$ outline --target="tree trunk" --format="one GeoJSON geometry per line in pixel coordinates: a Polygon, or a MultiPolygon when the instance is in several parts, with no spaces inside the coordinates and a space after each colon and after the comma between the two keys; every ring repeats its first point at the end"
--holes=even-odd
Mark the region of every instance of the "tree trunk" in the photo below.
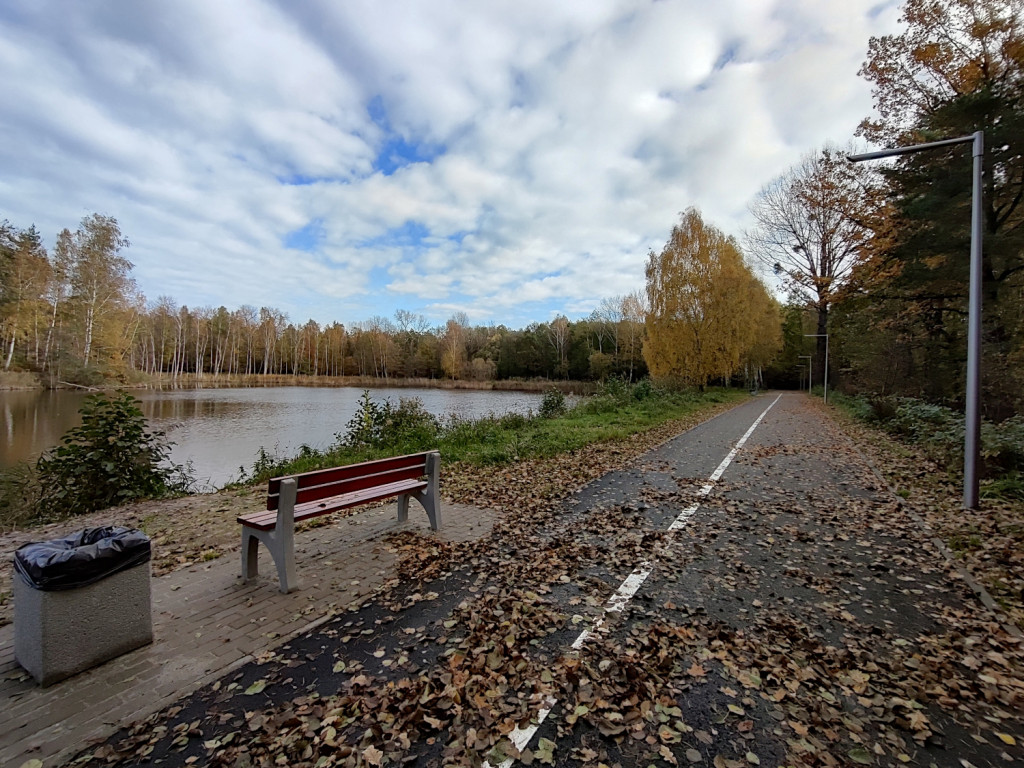
{"type": "Polygon", "coordinates": [[[826,306],[817,308],[817,324],[816,351],[813,368],[815,373],[815,383],[824,383],[826,353],[828,346],[827,341],[829,308],[826,306]]]}

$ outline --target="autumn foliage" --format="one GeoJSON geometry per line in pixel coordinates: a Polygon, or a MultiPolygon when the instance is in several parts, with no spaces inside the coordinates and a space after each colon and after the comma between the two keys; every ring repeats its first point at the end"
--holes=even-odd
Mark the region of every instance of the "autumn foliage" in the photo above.
{"type": "MultiPolygon", "coordinates": [[[[985,131],[982,232],[983,360],[982,406],[986,416],[998,421],[1024,409],[1024,188],[1024,5],[1019,0],[909,0],[903,8],[903,31],[871,40],[861,73],[873,86],[876,114],[862,123],[858,133],[882,146],[907,145],[969,135],[978,130],[985,131]]],[[[964,397],[972,185],[970,151],[961,145],[901,157],[891,165],[881,165],[881,177],[869,192],[885,200],[860,218],[868,233],[861,261],[851,274],[849,300],[838,309],[837,340],[853,387],[878,393],[912,396],[959,407],[964,397]]]]}
{"type": "Polygon", "coordinates": [[[737,242],[703,220],[697,209],[691,208],[684,212],[661,253],[650,252],[646,269],[647,291],[649,306],[646,325],[647,335],[643,350],[650,372],[657,377],[672,377],[703,388],[713,378],[727,379],[742,372],[747,380],[754,381],[762,366],[769,362],[780,344],[780,321],[777,306],[763,285],[746,265],[737,242]]]}

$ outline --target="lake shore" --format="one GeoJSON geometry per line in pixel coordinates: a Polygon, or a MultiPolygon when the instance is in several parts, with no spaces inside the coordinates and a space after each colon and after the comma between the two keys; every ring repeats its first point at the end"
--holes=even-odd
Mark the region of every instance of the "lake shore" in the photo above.
{"type": "Polygon", "coordinates": [[[324,376],[265,374],[198,374],[190,373],[174,376],[164,374],[131,382],[109,382],[93,386],[86,386],[57,380],[52,387],[39,376],[30,372],[1,372],[0,377],[0,390],[76,389],[99,392],[112,390],[277,387],[281,386],[351,388],[418,388],[450,390],[543,392],[554,388],[566,394],[582,395],[593,394],[599,386],[594,382],[538,379],[522,380],[515,379],[478,381],[409,377],[337,376],[324,376]]]}

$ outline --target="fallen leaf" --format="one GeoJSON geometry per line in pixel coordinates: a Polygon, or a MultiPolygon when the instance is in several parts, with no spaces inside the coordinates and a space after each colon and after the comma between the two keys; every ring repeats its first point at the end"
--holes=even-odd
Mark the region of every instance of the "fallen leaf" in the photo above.
{"type": "Polygon", "coordinates": [[[865,747],[855,747],[848,752],[849,758],[856,763],[864,765],[870,765],[873,761],[870,753],[865,747]]]}
{"type": "Polygon", "coordinates": [[[550,765],[554,765],[554,750],[556,746],[554,742],[545,738],[540,738],[537,748],[534,752],[534,757],[541,762],[550,765]]]}

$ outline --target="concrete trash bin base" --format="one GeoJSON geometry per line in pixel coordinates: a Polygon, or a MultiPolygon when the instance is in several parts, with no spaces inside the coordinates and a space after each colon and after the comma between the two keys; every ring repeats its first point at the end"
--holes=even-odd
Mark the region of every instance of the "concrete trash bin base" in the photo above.
{"type": "Polygon", "coordinates": [[[33,588],[16,574],[14,578],[14,651],[17,662],[29,672],[41,686],[47,686],[153,641],[151,610],[150,565],[149,560],[142,564],[125,569],[91,584],[68,590],[46,591],[33,588]]]}

